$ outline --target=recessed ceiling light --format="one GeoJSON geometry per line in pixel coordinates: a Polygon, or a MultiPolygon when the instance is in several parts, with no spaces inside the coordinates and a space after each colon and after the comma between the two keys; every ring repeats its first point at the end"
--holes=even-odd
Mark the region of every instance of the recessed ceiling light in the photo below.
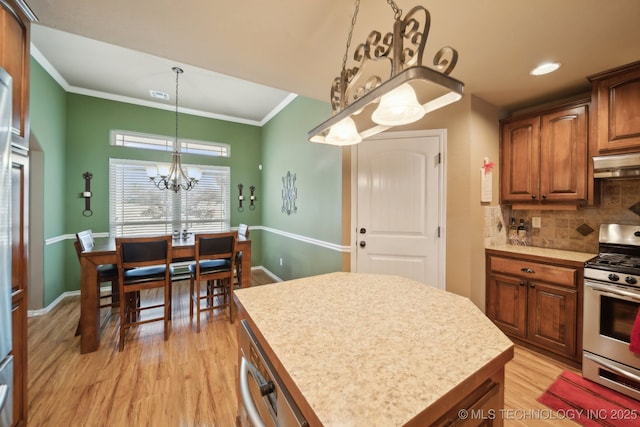
{"type": "Polygon", "coordinates": [[[150,90],[149,92],[151,97],[165,100],[169,100],[169,94],[168,94],[164,92],[154,90],[150,90]]]}
{"type": "Polygon", "coordinates": [[[561,64],[559,63],[553,62],[549,62],[540,65],[533,69],[530,73],[531,75],[538,76],[548,74],[555,71],[560,68],[561,64]]]}

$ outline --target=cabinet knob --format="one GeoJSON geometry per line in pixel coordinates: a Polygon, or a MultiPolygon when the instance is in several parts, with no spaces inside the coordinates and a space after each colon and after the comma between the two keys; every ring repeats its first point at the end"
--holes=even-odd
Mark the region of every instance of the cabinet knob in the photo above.
{"type": "Polygon", "coordinates": [[[519,284],[520,286],[524,286],[525,285],[524,281],[520,281],[519,284]]]}
{"type": "Polygon", "coordinates": [[[533,269],[529,268],[521,268],[521,271],[525,273],[532,274],[536,273],[535,272],[533,269]]]}
{"type": "Polygon", "coordinates": [[[532,199],[536,199],[538,197],[534,194],[532,194],[531,197],[532,199]]]}
{"type": "Polygon", "coordinates": [[[542,199],[546,199],[547,197],[547,196],[543,194],[542,197],[542,199]]]}
{"type": "Polygon", "coordinates": [[[529,286],[531,288],[535,288],[535,284],[534,283],[530,283],[529,286]]]}

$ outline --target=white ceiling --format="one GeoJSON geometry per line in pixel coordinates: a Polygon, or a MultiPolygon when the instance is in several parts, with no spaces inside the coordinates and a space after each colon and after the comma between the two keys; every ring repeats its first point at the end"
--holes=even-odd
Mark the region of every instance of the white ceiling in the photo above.
{"type": "MultiPolygon", "coordinates": [[[[293,93],[329,102],[330,84],[340,70],[354,5],[351,0],[247,0],[240,2],[222,2],[214,0],[26,0],[40,22],[32,26],[33,53],[68,91],[174,109],[175,75],[170,68],[176,64],[186,71],[180,77],[179,105],[181,111],[254,124],[264,124],[293,93]],[[170,93],[170,101],[159,101],[149,96],[149,89],[170,93]]],[[[586,76],[618,66],[640,60],[640,0],[426,0],[421,3],[431,12],[431,28],[425,52],[425,66],[441,47],[452,46],[459,51],[458,65],[450,75],[465,83],[465,94],[477,96],[494,105],[511,110],[589,90],[586,76]],[[547,76],[533,77],[528,74],[532,67],[549,60],[562,62],[560,70],[547,76]]],[[[349,54],[374,29],[384,33],[392,30],[393,12],[384,0],[362,0],[349,54]]],[[[405,13],[416,4],[415,0],[395,0],[405,13]]]]}

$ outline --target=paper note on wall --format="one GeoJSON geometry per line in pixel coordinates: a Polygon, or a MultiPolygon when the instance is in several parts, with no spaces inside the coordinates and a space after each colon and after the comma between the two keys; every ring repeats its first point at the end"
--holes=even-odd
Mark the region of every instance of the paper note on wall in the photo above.
{"type": "Polygon", "coordinates": [[[492,200],[492,172],[490,171],[486,172],[485,168],[481,168],[481,203],[490,203],[492,200]]]}

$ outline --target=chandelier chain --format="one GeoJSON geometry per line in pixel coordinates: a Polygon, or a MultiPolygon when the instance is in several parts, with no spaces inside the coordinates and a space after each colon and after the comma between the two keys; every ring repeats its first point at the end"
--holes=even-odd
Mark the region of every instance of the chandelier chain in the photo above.
{"type": "Polygon", "coordinates": [[[394,19],[396,19],[396,20],[400,18],[402,14],[402,11],[393,0],[387,0],[387,2],[391,7],[394,13],[394,19]]]}
{"type": "Polygon", "coordinates": [[[174,70],[176,73],[175,104],[176,117],[175,118],[175,136],[176,134],[175,145],[174,150],[177,151],[179,146],[178,139],[178,93],[179,83],[178,85],[179,74],[183,71],[179,68],[174,70]]]}
{"type": "Polygon", "coordinates": [[[350,48],[353,30],[355,26],[359,9],[360,4],[360,0],[355,0],[355,8],[353,16],[351,21],[351,25],[349,30],[347,42],[342,64],[342,71],[345,71],[349,48],[350,48]]]}
{"type": "MultiPolygon", "coordinates": [[[[357,16],[359,11],[360,0],[355,0],[355,6],[354,13],[352,17],[351,24],[348,35],[346,47],[345,52],[343,56],[342,67],[342,71],[346,70],[346,64],[351,43],[353,31],[357,20],[357,16]]],[[[394,13],[394,19],[398,20],[402,16],[402,11],[397,5],[394,0],[387,0],[387,2],[391,7],[394,13]]]]}

